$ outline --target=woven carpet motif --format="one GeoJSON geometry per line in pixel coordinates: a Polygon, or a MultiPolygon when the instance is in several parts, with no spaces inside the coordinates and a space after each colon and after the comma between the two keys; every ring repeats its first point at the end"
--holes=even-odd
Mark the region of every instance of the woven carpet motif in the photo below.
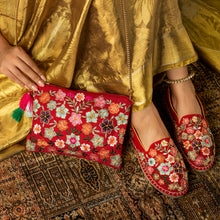
{"type": "MultiPolygon", "coordinates": [[[[117,170],[89,161],[72,157],[47,154],[24,152],[18,154],[0,163],[0,219],[54,219],[58,220],[79,219],[165,219],[218,219],[220,207],[220,157],[220,89],[217,84],[220,80],[220,76],[215,74],[198,62],[189,66],[191,71],[196,71],[195,84],[198,93],[204,105],[208,120],[214,135],[217,147],[217,158],[214,166],[210,171],[202,173],[198,173],[192,170],[188,166],[190,188],[188,193],[183,197],[176,199],[171,199],[163,195],[154,189],[145,178],[139,165],[133,146],[127,141],[124,147],[123,156],[123,164],[122,169],[117,170]]],[[[163,100],[159,100],[164,89],[155,94],[155,99],[158,103],[163,104],[163,100]]]]}

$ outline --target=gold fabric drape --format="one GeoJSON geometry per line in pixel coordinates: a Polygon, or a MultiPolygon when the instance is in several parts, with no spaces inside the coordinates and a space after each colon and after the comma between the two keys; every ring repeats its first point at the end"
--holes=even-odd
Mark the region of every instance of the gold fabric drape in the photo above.
{"type": "Polygon", "coordinates": [[[219,73],[220,73],[220,0],[179,0],[179,3],[182,15],[183,23],[191,39],[200,58],[210,67],[219,73]]]}
{"type": "MultiPolygon", "coordinates": [[[[34,60],[45,75],[48,82],[61,86],[77,88],[95,92],[107,92],[128,95],[129,81],[127,69],[123,14],[121,0],[114,0],[110,1],[102,0],[20,0],[17,12],[17,24],[15,21],[17,0],[4,1],[0,0],[0,31],[10,44],[15,45],[15,29],[17,25],[17,42],[34,60]]],[[[133,110],[140,110],[151,102],[153,87],[153,75],[169,69],[186,65],[196,60],[197,56],[181,21],[177,0],[124,0],[127,13],[127,17],[131,58],[131,64],[134,94],[134,103],[133,110]]],[[[26,137],[31,125],[31,119],[24,116],[19,124],[11,118],[12,111],[17,108],[20,99],[25,90],[0,73],[0,160],[24,149],[23,145],[18,142],[26,137]]]]}

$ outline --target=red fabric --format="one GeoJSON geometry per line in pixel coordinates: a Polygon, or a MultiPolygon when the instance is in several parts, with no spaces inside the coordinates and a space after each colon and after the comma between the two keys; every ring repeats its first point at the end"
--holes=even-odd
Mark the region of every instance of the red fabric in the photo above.
{"type": "Polygon", "coordinates": [[[33,93],[33,122],[31,130],[27,138],[26,150],[30,151],[61,154],[64,155],[74,156],[91,160],[119,169],[121,166],[122,146],[132,103],[127,97],[119,95],[115,95],[104,93],[93,93],[81,91],[74,91],[51,85],[45,85],[44,87],[40,87],[38,92],[33,93]]]}
{"type": "Polygon", "coordinates": [[[189,115],[185,116],[181,119],[180,123],[176,122],[176,129],[178,136],[178,141],[184,155],[188,162],[195,170],[200,171],[205,171],[212,167],[214,163],[215,157],[215,145],[213,136],[206,120],[200,115],[195,114],[193,115],[189,115]]]}

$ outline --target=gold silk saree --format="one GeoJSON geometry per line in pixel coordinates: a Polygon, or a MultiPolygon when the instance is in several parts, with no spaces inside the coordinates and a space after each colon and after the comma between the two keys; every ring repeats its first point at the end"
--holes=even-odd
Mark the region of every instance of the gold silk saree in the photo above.
{"type": "MultiPolygon", "coordinates": [[[[11,45],[15,45],[15,30],[17,30],[17,42],[34,60],[47,78],[47,82],[69,88],[82,89],[94,92],[107,92],[128,95],[129,79],[127,70],[126,53],[122,0],[27,0],[20,0],[17,8],[17,0],[0,0],[0,32],[11,45]],[[17,15],[17,22],[14,21],[17,15]]],[[[134,94],[134,100],[133,111],[139,110],[148,105],[151,101],[153,89],[153,76],[166,70],[183,66],[196,61],[197,57],[190,40],[183,26],[177,0],[124,0],[127,17],[132,74],[134,94]]],[[[0,160],[25,149],[20,141],[24,139],[29,131],[31,124],[31,119],[24,116],[19,124],[11,118],[12,111],[17,108],[20,98],[27,91],[0,73],[0,160]]]]}

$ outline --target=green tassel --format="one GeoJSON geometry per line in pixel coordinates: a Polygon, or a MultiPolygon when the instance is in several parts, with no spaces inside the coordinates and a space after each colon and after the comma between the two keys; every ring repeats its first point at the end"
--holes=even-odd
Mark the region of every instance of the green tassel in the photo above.
{"type": "Polygon", "coordinates": [[[22,117],[24,112],[21,108],[17,108],[17,109],[13,111],[12,116],[12,118],[16,120],[17,122],[21,122],[20,121],[22,117]]]}

